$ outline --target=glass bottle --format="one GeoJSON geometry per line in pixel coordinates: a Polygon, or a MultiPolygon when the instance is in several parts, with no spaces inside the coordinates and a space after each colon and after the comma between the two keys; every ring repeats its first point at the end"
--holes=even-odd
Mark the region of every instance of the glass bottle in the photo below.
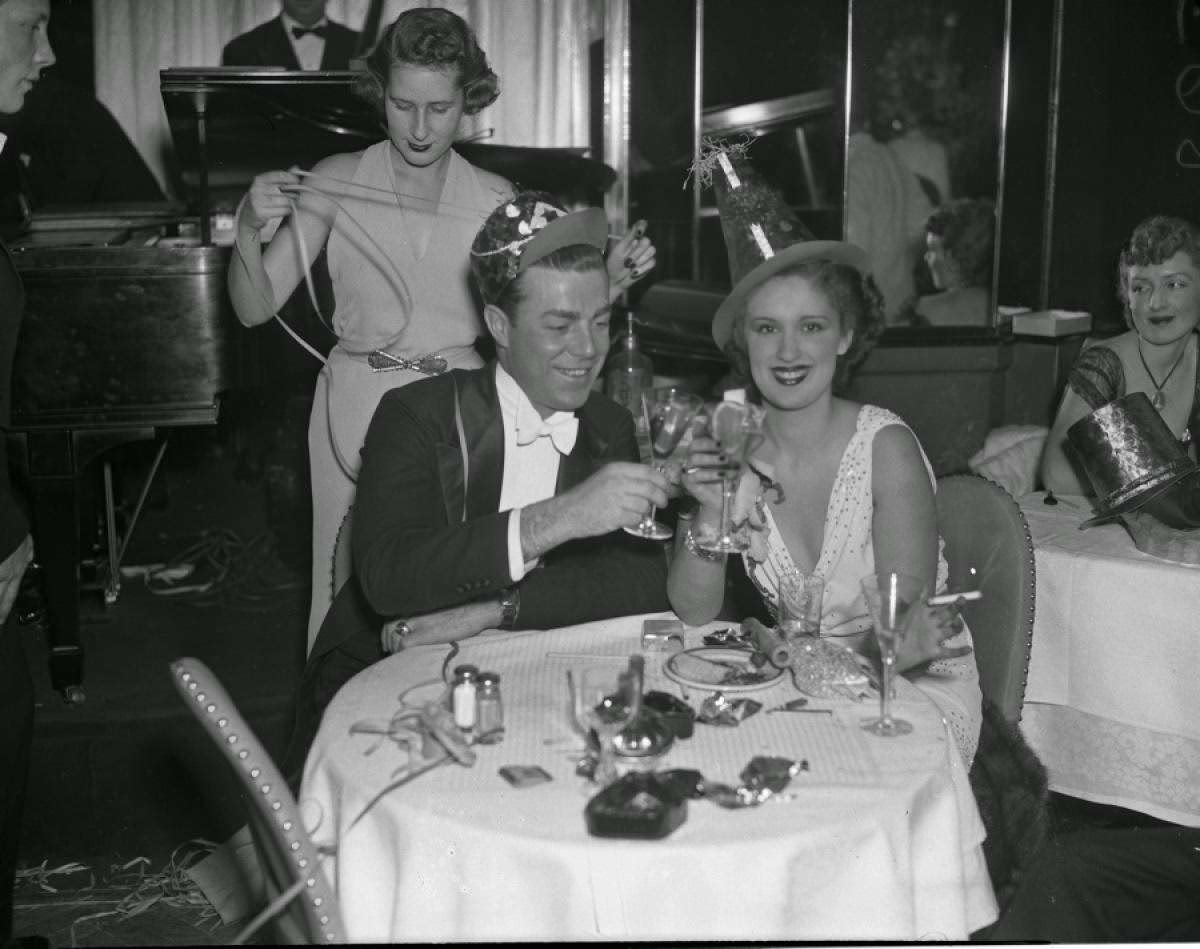
{"type": "Polygon", "coordinates": [[[476,722],[476,731],[480,736],[492,733],[495,738],[503,729],[503,711],[501,695],[499,686],[500,676],[492,672],[484,672],[479,675],[476,696],[477,717],[476,722]]]}
{"type": "Polygon", "coordinates": [[[455,668],[455,680],[452,692],[452,707],[455,723],[461,730],[468,731],[474,728],[477,720],[477,687],[478,669],[472,665],[461,665],[455,668]]]}
{"type": "Polygon", "coordinates": [[[642,392],[653,386],[653,367],[650,359],[640,349],[634,327],[634,310],[628,310],[626,328],[610,355],[604,372],[605,392],[610,398],[627,408],[633,416],[639,435],[649,435],[641,400],[642,392]]]}

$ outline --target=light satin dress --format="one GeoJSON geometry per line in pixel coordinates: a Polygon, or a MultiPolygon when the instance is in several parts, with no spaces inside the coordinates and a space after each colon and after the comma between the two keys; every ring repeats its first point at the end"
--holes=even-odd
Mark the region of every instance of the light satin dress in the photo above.
{"type": "Polygon", "coordinates": [[[336,186],[339,209],[326,247],[335,300],[332,321],[338,340],[317,380],[308,434],[313,504],[312,592],[307,645],[310,651],[332,599],[333,558],[338,531],[353,500],[361,448],[374,411],[385,391],[427,377],[412,369],[373,371],[366,359],[376,349],[407,360],[438,353],[450,368],[477,368],[483,363],[472,342],[485,330],[469,285],[469,248],[485,218],[506,197],[484,183],[475,168],[453,151],[439,204],[415,210],[411,198],[401,207],[397,193],[388,140],[365,148],[352,181],[366,186],[360,193],[345,185],[336,186]]]}

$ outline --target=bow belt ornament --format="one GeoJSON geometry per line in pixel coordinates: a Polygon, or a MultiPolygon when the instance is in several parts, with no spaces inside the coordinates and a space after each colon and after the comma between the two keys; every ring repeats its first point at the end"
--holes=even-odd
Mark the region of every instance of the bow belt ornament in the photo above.
{"type": "Polygon", "coordinates": [[[440,375],[446,372],[449,367],[446,359],[437,354],[429,354],[413,359],[396,356],[383,350],[375,350],[368,354],[367,360],[369,368],[374,372],[383,372],[401,370],[409,370],[432,376],[440,375]]]}

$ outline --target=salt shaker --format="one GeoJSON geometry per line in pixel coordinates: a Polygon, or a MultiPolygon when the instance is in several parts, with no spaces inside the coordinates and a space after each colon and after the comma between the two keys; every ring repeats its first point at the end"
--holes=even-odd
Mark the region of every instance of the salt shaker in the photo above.
{"type": "Polygon", "coordinates": [[[500,676],[492,672],[484,672],[479,675],[476,702],[477,713],[476,730],[479,735],[498,733],[503,730],[503,709],[499,686],[500,676]]]}
{"type": "Polygon", "coordinates": [[[455,668],[455,681],[452,693],[452,702],[455,724],[465,732],[474,728],[477,718],[477,688],[478,668],[472,665],[461,665],[455,668]]]}

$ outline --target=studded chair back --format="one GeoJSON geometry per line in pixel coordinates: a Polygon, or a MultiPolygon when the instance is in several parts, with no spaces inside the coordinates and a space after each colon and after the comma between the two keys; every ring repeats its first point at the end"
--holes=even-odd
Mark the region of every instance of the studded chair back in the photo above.
{"type": "Polygon", "coordinates": [[[194,658],[180,658],[171,664],[171,674],[176,688],[184,702],[233,769],[245,797],[258,857],[268,884],[268,895],[273,899],[292,892],[292,899],[280,901],[279,915],[275,919],[275,939],[290,945],[345,943],[346,939],[334,895],[319,867],[319,855],[306,830],[295,800],[280,772],[245,721],[218,679],[205,664],[194,658]]]}
{"type": "Polygon", "coordinates": [[[997,706],[1006,721],[1014,725],[1020,721],[1030,658],[1034,617],[1035,567],[1032,540],[1024,515],[1007,491],[994,482],[975,475],[948,475],[937,480],[937,522],[950,572],[949,590],[981,589],[983,599],[965,604],[962,612],[970,628],[983,696],[997,706]]]}

